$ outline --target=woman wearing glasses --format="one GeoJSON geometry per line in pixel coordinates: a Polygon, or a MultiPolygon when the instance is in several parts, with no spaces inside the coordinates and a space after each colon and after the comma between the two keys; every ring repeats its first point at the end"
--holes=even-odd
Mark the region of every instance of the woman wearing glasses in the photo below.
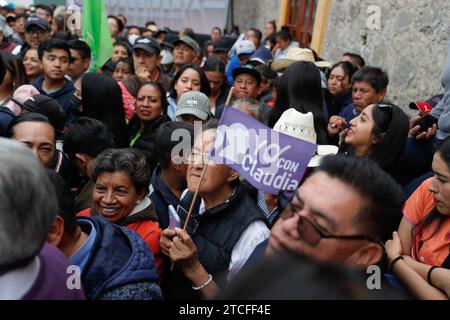
{"type": "Polygon", "coordinates": [[[408,117],[399,107],[388,102],[381,102],[369,106],[362,111],[359,116],[350,121],[350,125],[343,135],[344,139],[341,145],[341,151],[351,155],[366,157],[375,161],[383,169],[388,173],[395,178],[395,165],[397,160],[401,154],[407,139],[409,127],[408,117]]]}
{"type": "Polygon", "coordinates": [[[386,250],[391,263],[391,269],[417,297],[427,299],[450,298],[450,180],[450,142],[448,138],[438,147],[433,159],[432,165],[434,176],[423,183],[407,201],[403,210],[404,215],[398,231],[393,234],[393,240],[386,243],[386,250]]]}

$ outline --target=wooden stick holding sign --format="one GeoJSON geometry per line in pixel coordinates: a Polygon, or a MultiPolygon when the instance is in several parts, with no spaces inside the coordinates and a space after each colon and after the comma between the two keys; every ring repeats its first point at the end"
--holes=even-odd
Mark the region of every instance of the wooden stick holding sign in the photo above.
{"type": "MultiPolygon", "coordinates": [[[[200,179],[192,200],[189,211],[187,216],[182,230],[186,231],[188,223],[190,219],[194,206],[195,203],[198,196],[199,189],[203,180],[206,170],[207,166],[207,162],[206,162],[203,169],[200,179]]],[[[230,103],[234,93],[234,87],[231,87],[229,94],[227,98],[225,106],[229,106],[230,103]]]]}
{"type": "MultiPolygon", "coordinates": [[[[207,167],[208,167],[208,159],[204,165],[200,178],[200,179],[195,191],[194,196],[191,202],[188,214],[185,220],[184,225],[182,231],[186,231],[189,221],[191,217],[194,206],[198,196],[199,190],[205,175],[207,167]]],[[[229,106],[230,103],[234,93],[234,87],[231,87],[228,97],[226,101],[225,107],[229,106]]],[[[172,272],[174,267],[174,262],[172,262],[171,269],[172,272]]],[[[201,161],[204,161],[203,157],[201,161]]]]}
{"type": "Polygon", "coordinates": [[[233,97],[235,88],[234,87],[233,85],[230,89],[229,94],[226,101],[225,106],[227,106],[225,107],[230,106],[231,101],[233,97]]]}

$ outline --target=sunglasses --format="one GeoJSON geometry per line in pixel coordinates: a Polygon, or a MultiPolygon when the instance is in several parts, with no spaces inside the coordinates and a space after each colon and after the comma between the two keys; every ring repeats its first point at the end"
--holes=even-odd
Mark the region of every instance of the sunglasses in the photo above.
{"type": "Polygon", "coordinates": [[[380,110],[384,112],[388,112],[388,120],[383,127],[384,128],[381,128],[383,132],[385,132],[390,123],[392,119],[392,105],[383,103],[381,103],[377,104],[377,106],[380,110]]]}
{"type": "Polygon", "coordinates": [[[377,104],[377,107],[384,111],[386,110],[391,112],[392,110],[392,105],[380,103],[381,104],[377,104]]]}
{"type": "MultiPolygon", "coordinates": [[[[300,238],[306,242],[309,246],[313,247],[317,246],[321,239],[326,239],[351,240],[363,240],[371,242],[380,243],[372,238],[367,236],[361,235],[334,235],[327,232],[319,225],[303,215],[300,214],[301,208],[291,203],[290,203],[288,208],[283,213],[283,218],[286,219],[291,218],[295,215],[299,216],[297,227],[300,238]]],[[[299,197],[296,193],[294,197],[299,197]]]]}

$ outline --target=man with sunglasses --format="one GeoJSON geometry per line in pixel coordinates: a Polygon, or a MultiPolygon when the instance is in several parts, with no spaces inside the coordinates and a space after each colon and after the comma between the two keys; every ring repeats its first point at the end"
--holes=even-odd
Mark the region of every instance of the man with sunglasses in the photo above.
{"type": "Polygon", "coordinates": [[[12,54],[16,55],[22,59],[25,53],[28,48],[38,48],[40,44],[46,41],[50,40],[51,36],[50,32],[51,30],[50,26],[47,21],[37,16],[28,17],[25,26],[25,43],[21,46],[17,46],[12,52],[12,54]]]}
{"type": "MultiPolygon", "coordinates": [[[[365,158],[358,158],[342,156],[325,157],[315,173],[307,179],[301,187],[295,192],[291,201],[284,209],[282,215],[272,229],[269,240],[257,248],[251,258],[253,262],[264,247],[264,256],[269,257],[286,252],[303,255],[322,262],[342,264],[364,269],[371,265],[378,264],[384,256],[383,242],[395,228],[394,221],[401,215],[402,197],[401,189],[390,176],[383,171],[372,161],[365,158]]],[[[284,201],[279,201],[282,206],[284,201]]]]}

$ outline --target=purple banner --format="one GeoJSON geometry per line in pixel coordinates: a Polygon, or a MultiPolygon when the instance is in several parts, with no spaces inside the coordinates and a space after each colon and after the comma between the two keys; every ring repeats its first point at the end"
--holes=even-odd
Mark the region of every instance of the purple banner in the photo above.
{"type": "Polygon", "coordinates": [[[237,171],[250,183],[257,189],[276,195],[282,190],[292,191],[297,188],[304,174],[309,162],[316,151],[317,145],[275,131],[249,116],[231,107],[226,107],[221,117],[210,159],[216,162],[225,164],[237,171]]]}

